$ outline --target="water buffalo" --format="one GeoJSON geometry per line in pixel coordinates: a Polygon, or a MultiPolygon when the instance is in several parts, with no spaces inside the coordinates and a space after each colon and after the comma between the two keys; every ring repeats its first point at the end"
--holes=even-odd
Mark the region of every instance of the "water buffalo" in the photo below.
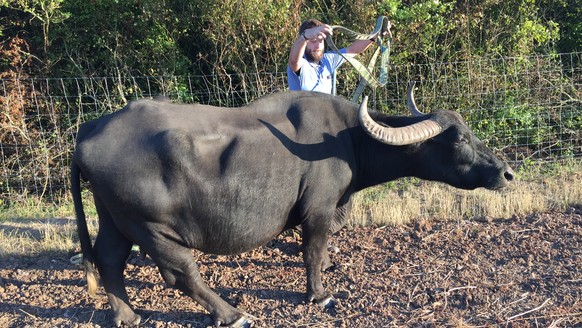
{"type": "Polygon", "coordinates": [[[416,109],[410,87],[409,102],[414,116],[391,116],[378,112],[368,112],[366,100],[359,106],[342,98],[311,92],[291,92],[268,95],[239,109],[222,108],[203,105],[186,105],[154,100],[133,101],[121,110],[81,126],[71,166],[71,182],[84,265],[90,293],[95,294],[97,284],[94,266],[98,269],[113,312],[115,324],[138,325],[141,319],[130,306],[123,279],[123,271],[133,243],[139,245],[155,262],[166,283],[180,290],[202,305],[210,314],[217,325],[246,326],[252,321],[248,315],[225,302],[202,281],[191,249],[214,254],[235,254],[248,251],[265,244],[287,229],[301,226],[303,233],[303,254],[307,275],[307,298],[309,302],[328,304],[334,300],[322,285],[322,271],[330,264],[326,246],[328,237],[346,223],[351,197],[357,191],[402,177],[410,176],[443,182],[462,189],[484,188],[495,189],[505,188],[513,178],[513,171],[474,135],[458,113],[446,110],[424,115],[416,109]],[[81,178],[89,180],[99,218],[99,229],[94,245],[90,241],[80,193],[81,178]]]}

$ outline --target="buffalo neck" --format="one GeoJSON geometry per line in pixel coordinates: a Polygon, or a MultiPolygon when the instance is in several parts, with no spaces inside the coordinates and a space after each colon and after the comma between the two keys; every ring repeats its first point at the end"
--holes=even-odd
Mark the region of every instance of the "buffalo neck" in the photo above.
{"type": "MultiPolygon", "coordinates": [[[[417,168],[421,161],[425,160],[419,152],[421,143],[415,143],[410,145],[400,146],[387,145],[380,142],[367,135],[360,127],[354,137],[356,141],[354,146],[358,162],[356,183],[358,191],[360,190],[404,177],[417,176],[418,171],[417,168]]],[[[377,114],[375,119],[395,127],[407,125],[420,121],[422,118],[416,117],[394,116],[389,116],[377,114]]]]}

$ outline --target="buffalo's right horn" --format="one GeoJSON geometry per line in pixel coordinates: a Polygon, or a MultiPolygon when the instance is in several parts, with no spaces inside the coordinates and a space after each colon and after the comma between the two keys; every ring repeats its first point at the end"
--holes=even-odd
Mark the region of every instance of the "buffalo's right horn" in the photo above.
{"type": "Polygon", "coordinates": [[[438,122],[431,118],[403,127],[392,127],[380,125],[371,118],[367,109],[368,96],[365,96],[360,106],[358,116],[360,123],[368,135],[381,142],[390,145],[406,145],[423,141],[433,137],[439,134],[444,130],[438,122]]]}

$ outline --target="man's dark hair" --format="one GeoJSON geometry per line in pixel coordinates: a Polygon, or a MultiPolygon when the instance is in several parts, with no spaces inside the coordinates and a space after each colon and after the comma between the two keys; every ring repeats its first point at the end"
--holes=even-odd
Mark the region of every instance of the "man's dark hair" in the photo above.
{"type": "Polygon", "coordinates": [[[324,24],[320,21],[315,19],[310,19],[302,22],[299,29],[299,35],[300,35],[307,29],[322,25],[324,24]]]}

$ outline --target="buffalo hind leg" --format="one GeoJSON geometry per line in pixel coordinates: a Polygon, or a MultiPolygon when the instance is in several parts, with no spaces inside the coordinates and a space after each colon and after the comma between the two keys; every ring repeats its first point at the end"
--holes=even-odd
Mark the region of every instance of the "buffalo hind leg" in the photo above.
{"type": "Polygon", "coordinates": [[[250,325],[250,316],[238,310],[222,299],[205,284],[200,274],[191,250],[159,235],[155,242],[146,243],[147,247],[147,252],[157,265],[163,278],[168,285],[177,288],[203,306],[210,314],[214,320],[216,326],[224,325],[231,327],[245,327],[250,325]]]}
{"type": "Polygon", "coordinates": [[[313,302],[326,307],[334,306],[333,296],[324,289],[322,281],[322,271],[330,265],[329,253],[327,251],[327,242],[329,234],[329,226],[321,226],[324,220],[309,220],[303,224],[303,255],[307,273],[307,296],[308,302],[313,302]]]}
{"type": "MultiPolygon", "coordinates": [[[[344,227],[348,221],[350,217],[352,205],[351,199],[348,197],[341,200],[335,210],[329,231],[330,236],[336,233],[344,227]]],[[[335,266],[331,260],[329,254],[331,252],[338,253],[340,249],[333,245],[329,242],[325,251],[324,252],[323,257],[324,257],[322,270],[325,271],[335,266]]]]}
{"type": "Polygon", "coordinates": [[[101,280],[107,294],[111,308],[113,312],[115,325],[118,327],[123,324],[131,326],[139,325],[141,317],[134,312],[129,303],[128,296],[126,292],[123,275],[127,259],[131,250],[132,242],[126,239],[117,228],[106,211],[100,210],[100,206],[97,206],[99,214],[99,231],[95,242],[94,249],[97,267],[101,276],[101,280]]]}

